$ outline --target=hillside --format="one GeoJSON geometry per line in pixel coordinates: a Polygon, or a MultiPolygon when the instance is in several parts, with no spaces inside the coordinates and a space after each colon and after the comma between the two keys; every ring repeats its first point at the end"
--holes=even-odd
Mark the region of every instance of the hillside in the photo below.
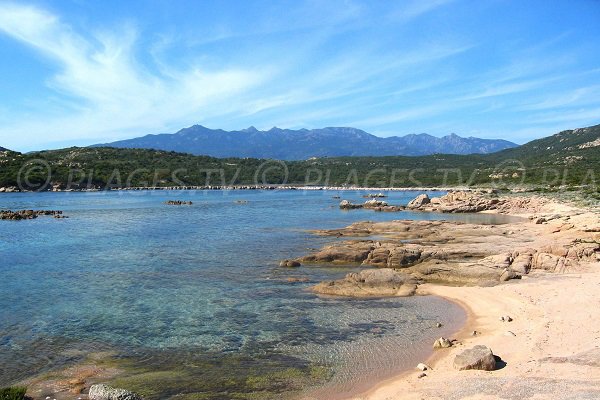
{"type": "Polygon", "coordinates": [[[510,141],[482,139],[472,137],[466,138],[453,134],[439,138],[426,134],[411,135],[382,138],[354,128],[336,127],[309,130],[305,129],[296,130],[273,128],[267,131],[260,131],[253,127],[238,131],[213,130],[199,125],[195,125],[173,134],[146,135],[142,137],[93,146],[97,147],[140,148],[182,152],[216,157],[267,158],[285,160],[304,160],[314,157],[371,156],[405,155],[410,156],[426,155],[438,153],[459,154],[488,153],[518,146],[510,141]]]}
{"type": "Polygon", "coordinates": [[[322,158],[303,161],[282,162],[249,158],[217,158],[180,153],[142,149],[93,148],[73,148],[24,154],[8,153],[0,160],[0,187],[17,186],[19,181],[19,171],[33,171],[26,176],[33,189],[57,187],[64,188],[71,182],[68,188],[114,188],[128,186],[144,187],[153,186],[182,186],[266,184],[287,184],[344,185],[395,187],[471,185],[493,185],[502,187],[517,184],[526,184],[560,186],[591,185],[596,189],[600,175],[600,125],[587,128],[565,131],[549,137],[533,141],[522,146],[491,154],[455,155],[440,154],[414,157],[399,156],[322,158]],[[47,180],[48,170],[33,167],[42,161],[51,167],[51,180],[47,180]]]}

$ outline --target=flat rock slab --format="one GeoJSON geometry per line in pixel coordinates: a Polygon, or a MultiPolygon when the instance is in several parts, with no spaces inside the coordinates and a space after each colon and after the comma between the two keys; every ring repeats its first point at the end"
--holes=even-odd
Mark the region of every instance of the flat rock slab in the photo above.
{"type": "Polygon", "coordinates": [[[387,296],[413,296],[416,290],[418,281],[409,275],[389,268],[363,270],[357,273],[348,273],[344,279],[321,282],[312,288],[315,293],[330,295],[358,297],[387,296]]]}
{"type": "Polygon", "coordinates": [[[470,349],[466,349],[455,357],[454,362],[454,368],[461,370],[480,370],[493,371],[496,367],[496,360],[491,349],[483,345],[477,345],[470,349]]]}

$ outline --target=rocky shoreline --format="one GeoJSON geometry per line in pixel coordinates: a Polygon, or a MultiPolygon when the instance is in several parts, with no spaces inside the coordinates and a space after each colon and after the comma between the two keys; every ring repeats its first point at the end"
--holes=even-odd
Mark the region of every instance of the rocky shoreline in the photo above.
{"type": "Polygon", "coordinates": [[[519,221],[500,225],[483,225],[444,221],[418,221],[396,220],[388,222],[359,222],[342,229],[314,231],[319,235],[336,237],[335,241],[319,250],[295,260],[302,264],[349,264],[377,268],[349,274],[343,279],[319,283],[311,289],[320,294],[351,296],[413,295],[420,284],[431,283],[455,285],[493,286],[514,279],[519,279],[534,271],[563,272],[578,270],[600,260],[600,224],[577,209],[548,210],[549,200],[535,197],[495,197],[478,193],[452,192],[438,198],[429,199],[426,195],[420,195],[405,207],[412,210],[453,213],[474,212],[492,212],[523,216],[519,221]]]}
{"type": "Polygon", "coordinates": [[[492,193],[452,192],[437,199],[421,195],[407,205],[407,209],[426,212],[432,211],[449,213],[474,212],[505,214],[522,218],[499,225],[485,225],[440,221],[420,221],[360,222],[341,229],[314,231],[315,235],[332,236],[332,243],[297,260],[303,263],[363,265],[365,269],[339,280],[322,282],[310,289],[319,294],[356,297],[386,296],[437,295],[462,305],[469,313],[468,324],[451,339],[439,338],[434,345],[433,357],[395,378],[378,384],[367,392],[338,398],[363,400],[406,399],[492,399],[501,391],[506,398],[600,398],[600,352],[597,347],[600,329],[589,322],[600,319],[600,300],[596,294],[600,283],[600,215],[597,210],[586,209],[535,196],[499,197],[492,193]]]}
{"type": "MultiPolygon", "coordinates": [[[[194,190],[280,190],[333,191],[382,191],[386,192],[393,191],[441,191],[460,190],[467,191],[474,190],[467,187],[373,187],[347,186],[321,186],[299,185],[280,184],[254,185],[211,185],[189,186],[154,186],[132,187],[114,187],[106,188],[97,186],[80,188],[79,187],[69,188],[63,185],[58,184],[51,185],[44,191],[59,192],[91,192],[114,191],[158,191],[181,190],[185,191],[194,190]]],[[[0,193],[8,193],[31,192],[15,186],[10,186],[6,187],[0,187],[0,193]]],[[[369,198],[381,198],[382,192],[367,197],[369,198]]]]}

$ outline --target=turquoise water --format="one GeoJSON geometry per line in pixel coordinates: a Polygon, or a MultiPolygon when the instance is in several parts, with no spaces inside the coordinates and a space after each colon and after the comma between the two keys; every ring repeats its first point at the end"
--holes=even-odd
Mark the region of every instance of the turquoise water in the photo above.
{"type": "MultiPolygon", "coordinates": [[[[325,366],[331,374],[326,380],[338,390],[351,390],[374,375],[381,377],[406,367],[429,350],[431,342],[441,331],[433,326],[438,321],[452,327],[465,316],[455,305],[433,297],[360,300],[318,297],[305,289],[320,280],[338,278],[357,267],[302,267],[294,270],[277,268],[278,260],[300,256],[330,240],[309,234],[306,229],[337,228],[362,220],[421,219],[469,219],[473,222],[500,223],[495,216],[469,216],[414,213],[380,213],[364,210],[341,211],[332,197],[338,192],[312,191],[145,191],[139,192],[51,193],[24,193],[0,195],[0,209],[62,209],[69,219],[40,218],[22,221],[0,221],[0,385],[11,384],[29,376],[78,362],[90,353],[110,350],[139,367],[163,369],[176,366],[189,372],[192,380],[207,372],[185,367],[209,360],[216,375],[253,373],[296,367],[325,366]],[[166,199],[192,200],[192,206],[164,206],[166,199]],[[222,360],[244,358],[233,368],[222,360]],[[307,278],[308,282],[287,282],[290,277],[307,278]],[[247,200],[247,204],[237,204],[235,200],[247,200]]],[[[391,192],[387,202],[400,205],[415,197],[415,192],[391,192]]],[[[167,398],[174,394],[200,390],[182,383],[180,388],[171,386],[154,398],[167,398]]],[[[341,192],[342,198],[362,202],[362,192],[341,192]]],[[[213,387],[205,392],[210,398],[228,398],[213,387]]]]}

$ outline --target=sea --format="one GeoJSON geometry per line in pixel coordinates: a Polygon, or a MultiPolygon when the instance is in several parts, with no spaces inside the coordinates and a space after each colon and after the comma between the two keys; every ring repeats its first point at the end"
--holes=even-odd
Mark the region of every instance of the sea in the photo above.
{"type": "MultiPolygon", "coordinates": [[[[357,221],[416,220],[450,220],[499,225],[504,217],[486,214],[442,214],[404,211],[396,213],[338,209],[340,199],[363,203],[366,191],[294,190],[156,190],[132,191],[16,193],[0,194],[0,209],[62,210],[67,219],[45,216],[23,221],[0,221],[0,387],[92,362],[118,372],[108,378],[108,382],[142,393],[148,399],[202,399],[313,398],[344,397],[413,367],[430,355],[433,340],[456,330],[465,322],[465,312],[455,304],[434,296],[361,299],[317,296],[308,289],[319,281],[337,279],[361,268],[355,265],[307,265],[296,268],[281,268],[278,261],[302,256],[336,239],[315,235],[311,230],[343,227],[357,221]],[[168,200],[192,201],[192,205],[165,205],[168,200]]],[[[408,191],[388,191],[385,202],[401,206],[420,193],[408,191]]],[[[432,197],[444,192],[429,192],[432,197]]]]}

